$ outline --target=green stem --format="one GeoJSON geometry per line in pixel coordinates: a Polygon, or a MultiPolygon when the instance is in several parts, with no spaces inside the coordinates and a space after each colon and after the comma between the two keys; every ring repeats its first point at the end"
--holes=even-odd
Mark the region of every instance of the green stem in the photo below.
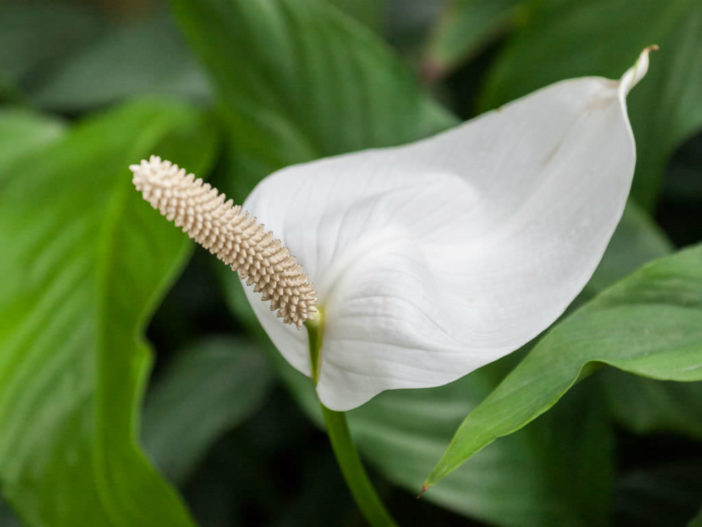
{"type": "MultiPolygon", "coordinates": [[[[371,526],[376,527],[396,527],[396,524],[385,508],[368,477],[349,431],[345,413],[332,410],[320,403],[322,412],[334,454],[343,476],[359,508],[371,526]]],[[[312,376],[315,386],[318,382],[321,363],[321,354],[324,324],[323,323],[323,313],[321,309],[317,318],[305,323],[309,337],[309,346],[312,376]]]]}
{"type": "Polygon", "coordinates": [[[345,414],[331,410],[321,404],[322,411],[333,450],[338,464],[346,482],[356,502],[369,524],[375,527],[397,526],[394,521],[386,510],[370,481],[362,464],[361,460],[350,435],[345,414]]]}

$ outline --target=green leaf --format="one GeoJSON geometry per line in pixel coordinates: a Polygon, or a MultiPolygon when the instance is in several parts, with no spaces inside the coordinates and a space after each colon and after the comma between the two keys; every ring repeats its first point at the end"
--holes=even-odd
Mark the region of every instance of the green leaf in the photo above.
{"type": "Polygon", "coordinates": [[[190,55],[180,35],[166,14],[156,16],[122,26],[117,26],[108,31],[91,46],[76,53],[52,69],[50,74],[29,93],[30,101],[42,107],[73,112],[110,104],[134,95],[143,94],[177,96],[198,100],[209,100],[210,88],[200,69],[190,55]]]}
{"type": "Polygon", "coordinates": [[[202,173],[211,157],[214,138],[208,121],[188,107],[162,101],[149,100],[120,108],[81,123],[62,138],[0,170],[0,237],[3,241],[3,256],[0,260],[0,427],[0,479],[4,496],[28,526],[162,525],[185,526],[193,524],[180,499],[149,464],[135,441],[138,425],[136,415],[152,357],[142,335],[147,318],[183,263],[190,244],[185,237],[154,212],[132,188],[128,165],[155,151],[202,173]]]}
{"type": "Polygon", "coordinates": [[[608,369],[603,374],[602,380],[607,398],[607,403],[614,417],[620,424],[637,433],[670,432],[682,434],[702,440],[702,382],[679,383],[675,382],[656,381],[631,375],[614,369],[608,369]]]}
{"type": "Polygon", "coordinates": [[[327,1],[359,22],[365,25],[374,31],[379,33],[382,29],[386,7],[386,0],[327,0],[327,1]]]}
{"type": "Polygon", "coordinates": [[[432,78],[439,78],[446,75],[463,62],[467,61],[491,41],[510,29],[518,18],[520,11],[519,7],[523,0],[494,0],[487,2],[476,0],[451,0],[446,3],[442,14],[427,43],[423,60],[423,70],[432,78]]]}
{"type": "MultiPolygon", "coordinates": [[[[639,377],[613,369],[604,372],[600,381],[605,392],[607,404],[616,422],[637,433],[647,433],[661,431],[680,433],[693,437],[702,437],[702,407],[699,403],[702,398],[702,383],[681,383],[660,381],[639,377]]],[[[648,215],[630,201],[598,268],[579,298],[589,298],[654,259],[672,252],[672,244],[648,215]]]]}
{"type": "MultiPolygon", "coordinates": [[[[637,433],[645,433],[665,431],[684,434],[693,437],[702,437],[702,407],[699,403],[702,398],[702,383],[686,383],[668,382],[639,377],[613,369],[607,369],[600,380],[607,396],[607,402],[613,417],[618,423],[637,433]]],[[[597,270],[580,297],[590,297],[652,260],[672,252],[672,244],[645,212],[630,202],[619,225],[597,270]]]]}
{"type": "Polygon", "coordinates": [[[5,80],[29,89],[42,80],[43,76],[56,64],[89,45],[100,35],[106,25],[106,21],[96,16],[96,11],[65,2],[35,1],[18,0],[10,1],[6,0],[0,4],[0,74],[5,80]]]}
{"type": "Polygon", "coordinates": [[[215,440],[224,432],[238,425],[259,409],[266,399],[272,379],[268,365],[260,350],[247,341],[226,337],[211,337],[188,346],[181,352],[154,386],[147,398],[143,421],[144,427],[142,435],[144,446],[156,465],[172,482],[183,483],[215,440]]]}
{"type": "Polygon", "coordinates": [[[24,157],[34,151],[40,150],[61,137],[65,129],[63,123],[55,119],[31,112],[25,109],[4,107],[0,111],[0,166],[6,167],[15,160],[24,157]]]}
{"type": "Polygon", "coordinates": [[[225,0],[173,0],[172,5],[179,21],[193,47],[211,74],[220,98],[236,153],[233,171],[238,179],[233,184],[235,198],[242,200],[261,177],[283,166],[324,156],[367,148],[398,144],[423,137],[453,124],[453,119],[419,91],[409,72],[369,30],[343,14],[324,0],[255,0],[244,2],[225,0]]]}
{"type": "Polygon", "coordinates": [[[433,485],[495,439],[514,432],[552,407],[594,363],[605,363],[636,374],[662,380],[691,381],[702,380],[702,326],[699,322],[702,316],[702,244],[670,256],[656,260],[604,292],[552,328],[527,356],[481,404],[466,417],[443,456],[427,480],[428,485],[433,485]]]}
{"type": "Polygon", "coordinates": [[[660,44],[660,51],[651,57],[651,66],[647,77],[629,96],[629,112],[637,144],[637,167],[632,193],[645,207],[651,208],[655,203],[665,163],[677,145],[702,126],[702,100],[698,95],[702,83],[702,4],[693,0],[642,0],[634,4],[626,0],[587,0],[576,2],[549,0],[534,5],[523,26],[508,43],[494,64],[483,92],[482,109],[497,106],[557,80],[586,75],[601,75],[612,78],[619,78],[643,48],[652,44],[660,44]]]}

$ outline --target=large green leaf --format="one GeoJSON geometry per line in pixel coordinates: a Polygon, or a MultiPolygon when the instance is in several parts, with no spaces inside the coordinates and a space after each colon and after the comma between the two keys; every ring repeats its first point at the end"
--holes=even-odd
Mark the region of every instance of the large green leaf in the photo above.
{"type": "Polygon", "coordinates": [[[198,113],[179,104],[151,100],[126,106],[81,123],[63,137],[0,170],[0,237],[3,241],[3,256],[0,262],[0,382],[0,478],[3,494],[28,526],[121,526],[192,525],[188,515],[177,495],[147,462],[136,442],[137,423],[136,414],[150,364],[150,352],[142,336],[144,325],[162,293],[181,266],[189,246],[186,237],[163,221],[133,190],[128,165],[155,151],[171,157],[188,167],[203,172],[212,153],[213,135],[207,121],[198,113]]]}
{"type": "Polygon", "coordinates": [[[694,0],[641,0],[635,3],[625,0],[585,0],[576,2],[560,0],[548,0],[536,2],[524,25],[509,42],[493,66],[483,93],[483,109],[497,106],[547,84],[561,79],[585,75],[602,75],[617,79],[643,48],[658,43],[662,49],[652,58],[648,77],[629,96],[629,112],[637,142],[637,170],[633,188],[634,195],[646,208],[654,205],[665,163],[675,147],[702,125],[702,100],[699,96],[702,80],[702,5],[694,0]]]}
{"type": "MultiPolygon", "coordinates": [[[[25,109],[7,107],[0,110],[0,166],[9,167],[11,163],[20,160],[24,157],[48,146],[51,142],[59,140],[64,133],[65,129],[62,123],[47,116],[36,114],[25,109]]],[[[4,499],[0,496],[0,526],[5,527],[19,527],[20,523],[4,499]]],[[[3,182],[0,171],[0,192],[2,191],[3,182]]]]}
{"type": "Polygon", "coordinates": [[[595,363],[605,363],[636,374],[661,380],[690,381],[702,380],[702,248],[702,244],[671,256],[656,260],[604,292],[551,329],[532,351],[476,409],[471,412],[461,425],[448,448],[426,482],[433,485],[481,449],[499,437],[510,434],[545,412],[595,363]]]}
{"type": "Polygon", "coordinates": [[[157,383],[147,398],[144,414],[143,444],[154,462],[169,479],[182,484],[214,441],[224,432],[245,420],[262,405],[271,385],[271,372],[260,350],[247,341],[228,337],[211,337],[206,340],[199,341],[182,350],[157,383]]]}
{"type": "Polygon", "coordinates": [[[64,125],[59,121],[45,116],[39,115],[24,109],[7,107],[0,109],[0,166],[7,166],[14,160],[19,159],[34,151],[41,149],[60,137],[64,131],[64,125]]]}
{"type": "Polygon", "coordinates": [[[368,29],[341,13],[325,0],[173,0],[172,4],[183,29],[214,80],[227,119],[236,156],[234,195],[241,200],[261,177],[283,166],[343,152],[402,143],[425,136],[449,126],[453,120],[419,91],[409,72],[368,29]]]}

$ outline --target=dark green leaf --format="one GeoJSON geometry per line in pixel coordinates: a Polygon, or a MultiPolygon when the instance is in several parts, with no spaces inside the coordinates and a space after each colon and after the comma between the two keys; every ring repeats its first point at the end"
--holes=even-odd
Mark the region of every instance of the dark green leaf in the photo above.
{"type": "Polygon", "coordinates": [[[51,74],[29,94],[30,100],[41,107],[69,111],[83,110],[109,104],[137,94],[176,95],[199,100],[206,100],[210,97],[208,84],[201,71],[190,55],[168,16],[161,15],[120,27],[114,27],[88,48],[81,50],[53,69],[51,74]]]}
{"type": "Polygon", "coordinates": [[[475,54],[485,45],[513,26],[519,14],[519,6],[524,0],[493,0],[486,2],[479,0],[449,0],[427,44],[423,60],[423,71],[432,78],[441,77],[445,75],[475,54]]]}
{"type": "Polygon", "coordinates": [[[592,363],[605,363],[636,374],[663,380],[689,381],[702,380],[702,245],[655,261],[610,288],[552,328],[521,363],[505,379],[462,423],[447,450],[428,479],[428,484],[434,484],[494,440],[517,430],[552,407],[592,363]]]}
{"type": "Polygon", "coordinates": [[[19,521],[13,513],[8,505],[0,498],[0,526],[5,527],[22,527],[19,521]]]}
{"type": "Polygon", "coordinates": [[[651,58],[650,73],[629,98],[629,111],[637,144],[637,170],[632,194],[649,209],[655,202],[664,166],[675,147],[702,125],[702,100],[699,95],[702,78],[702,5],[694,0],[642,0],[633,4],[627,0],[587,0],[575,2],[548,0],[535,5],[522,29],[512,38],[494,65],[484,91],[482,109],[494,107],[558,80],[585,75],[601,75],[617,79],[634,61],[639,52],[648,45],[659,44],[662,49],[651,58]]]}
{"type": "Polygon", "coordinates": [[[397,144],[423,137],[448,126],[454,121],[420,92],[410,74],[370,31],[342,14],[325,0],[255,0],[244,2],[225,0],[173,0],[172,4],[185,33],[212,76],[229,123],[232,143],[236,150],[234,196],[241,200],[262,176],[280,167],[324,156],[366,148],[397,144]]]}
{"type": "Polygon", "coordinates": [[[386,6],[386,0],[326,0],[339,9],[376,32],[381,32],[386,6]]]}
{"type": "Polygon", "coordinates": [[[702,527],[702,509],[700,509],[696,516],[693,518],[691,520],[687,525],[689,526],[687,527],[702,527]]]}
{"type": "Polygon", "coordinates": [[[659,381],[638,377],[614,369],[610,369],[604,372],[603,379],[608,405],[617,421],[636,433],[674,432],[702,439],[702,382],[683,383],[659,381]]]}
{"type": "Polygon", "coordinates": [[[133,191],[128,165],[155,151],[169,157],[189,168],[203,172],[212,153],[213,137],[209,123],[198,113],[180,105],[150,100],[126,106],[80,124],[64,137],[0,170],[0,237],[3,241],[3,256],[0,262],[0,375],[0,478],[4,495],[28,526],[163,525],[192,525],[188,515],[177,495],[147,462],[136,441],[137,423],[136,414],[150,364],[150,352],[141,334],[156,303],[184,261],[189,245],[187,238],[169,225],[133,191]]]}
{"type": "Polygon", "coordinates": [[[246,341],[225,337],[212,337],[207,340],[197,342],[182,351],[155,385],[147,399],[144,415],[143,441],[145,449],[162,472],[174,482],[183,483],[214,441],[223,433],[245,420],[262,405],[270,387],[271,376],[263,352],[246,341]]]}
{"type": "Polygon", "coordinates": [[[702,458],[692,457],[671,462],[659,463],[654,465],[627,471],[617,481],[615,490],[614,515],[615,525],[643,527],[678,526],[686,525],[702,501],[702,458]]]}
{"type": "Polygon", "coordinates": [[[65,2],[26,0],[6,1],[0,5],[0,74],[6,80],[31,90],[55,65],[79,50],[83,49],[98,38],[106,25],[105,21],[95,15],[95,11],[65,2]]]}

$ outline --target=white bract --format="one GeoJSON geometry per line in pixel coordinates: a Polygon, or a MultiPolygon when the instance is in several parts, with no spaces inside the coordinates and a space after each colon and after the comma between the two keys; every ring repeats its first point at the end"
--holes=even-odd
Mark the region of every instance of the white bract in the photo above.
{"type": "MultiPolygon", "coordinates": [[[[326,407],[341,411],[355,408],[386,389],[433,387],[448,383],[519,348],[554,322],[588,281],[601,258],[624,209],[635,165],[635,145],[626,110],[626,95],[648,69],[648,49],[619,81],[590,77],[562,81],[542,89],[437,136],[404,146],[364,151],[285,168],[262,180],[243,205],[280,239],[305,270],[315,288],[325,319],[317,393],[326,407]]],[[[307,332],[282,323],[249,287],[246,294],[266,332],[283,355],[296,369],[310,376],[307,332]]]]}

